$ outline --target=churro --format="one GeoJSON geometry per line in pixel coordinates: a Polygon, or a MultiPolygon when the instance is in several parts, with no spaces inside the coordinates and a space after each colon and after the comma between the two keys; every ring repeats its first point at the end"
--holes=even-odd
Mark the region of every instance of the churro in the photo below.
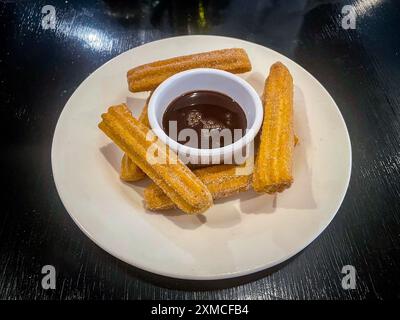
{"type": "Polygon", "coordinates": [[[259,148],[256,158],[253,177],[253,189],[258,192],[272,193],[281,192],[285,189],[290,187],[293,181],[292,170],[292,158],[294,145],[293,120],[293,80],[288,69],[282,63],[278,62],[272,65],[269,75],[265,83],[263,100],[264,106],[264,116],[259,148]]]}
{"type": "Polygon", "coordinates": [[[150,125],[148,117],[148,105],[151,95],[151,93],[149,97],[146,102],[146,103],[143,108],[140,115],[139,116],[138,120],[145,126],[150,128],[150,125]]]}
{"type": "Polygon", "coordinates": [[[180,161],[176,155],[153,134],[150,129],[146,127],[133,117],[126,104],[110,107],[106,113],[102,114],[102,120],[99,124],[99,128],[119,146],[137,166],[155,182],[178,208],[187,213],[199,213],[203,212],[212,205],[212,195],[202,181],[180,161]],[[149,153],[150,150],[154,151],[154,158],[149,153]]]}
{"type": "MultiPolygon", "coordinates": [[[[250,188],[252,176],[251,172],[243,175],[239,175],[237,170],[239,166],[233,165],[216,165],[200,169],[194,170],[194,172],[199,179],[206,185],[214,200],[224,198],[241,192],[246,191],[250,188]]],[[[174,204],[164,192],[156,184],[152,184],[146,188],[144,192],[144,196],[146,207],[150,210],[165,210],[175,208],[174,204]]]]}
{"type": "MultiPolygon", "coordinates": [[[[125,181],[130,182],[135,182],[143,179],[146,175],[125,153],[121,161],[120,178],[125,181]]],[[[150,99],[151,94],[147,99],[145,104],[138,119],[141,123],[147,127],[150,127],[148,116],[148,103],[150,99]]]]}
{"type": "Polygon", "coordinates": [[[125,153],[122,158],[121,162],[120,173],[120,179],[129,182],[133,182],[138,181],[144,178],[146,175],[129,157],[126,153],[125,153]]]}
{"type": "Polygon", "coordinates": [[[127,76],[130,91],[135,92],[154,90],[158,85],[171,76],[182,71],[197,68],[211,68],[223,70],[233,73],[243,73],[251,70],[251,64],[249,59],[245,50],[240,48],[233,48],[231,49],[225,49],[172,58],[158,61],[136,67],[128,71],[127,76]]]}

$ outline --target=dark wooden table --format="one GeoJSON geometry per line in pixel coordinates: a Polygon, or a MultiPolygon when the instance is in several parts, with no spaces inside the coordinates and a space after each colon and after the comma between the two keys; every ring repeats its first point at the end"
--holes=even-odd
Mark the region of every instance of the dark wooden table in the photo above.
{"type": "Polygon", "coordinates": [[[0,220],[0,298],[7,299],[291,299],[373,299],[400,298],[400,145],[400,5],[398,1],[375,0],[321,1],[246,1],[232,0],[210,1],[205,0],[176,2],[167,0],[147,1],[3,1],[0,6],[0,90],[2,146],[1,167],[3,184],[0,220]],[[86,77],[109,59],[129,49],[147,42],[182,34],[212,34],[230,36],[255,42],[273,49],[291,58],[312,73],[329,91],[337,103],[347,124],[352,142],[353,164],[350,186],[342,206],[332,223],[314,242],[294,258],[279,267],[243,278],[216,282],[197,282],[168,279],[139,270],[119,261],[98,247],[83,234],[73,222],[60,201],[53,180],[50,160],[51,142],[57,120],[68,98],[86,77]],[[45,265],[54,265],[57,273],[56,290],[43,290],[41,268],[45,265]],[[357,272],[356,289],[344,290],[341,285],[343,265],[353,265],[357,272]],[[356,13],[356,29],[342,29],[342,6],[352,4],[356,13]],[[56,11],[55,29],[42,29],[42,6],[52,4],[56,11]],[[87,35],[96,30],[101,37],[93,40],[87,35]]]}

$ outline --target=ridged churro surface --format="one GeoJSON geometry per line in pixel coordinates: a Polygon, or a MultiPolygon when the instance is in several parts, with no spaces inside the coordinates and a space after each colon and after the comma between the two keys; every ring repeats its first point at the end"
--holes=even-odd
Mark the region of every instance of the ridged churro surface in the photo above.
{"type": "Polygon", "coordinates": [[[288,69],[282,63],[278,62],[272,65],[269,75],[265,83],[263,99],[264,105],[264,116],[260,141],[259,149],[257,153],[253,177],[253,187],[255,191],[260,192],[272,193],[281,192],[292,185],[293,180],[292,171],[292,159],[294,144],[293,121],[293,80],[288,69]]]}
{"type": "MultiPolygon", "coordinates": [[[[125,181],[130,182],[135,182],[143,179],[146,175],[125,153],[121,161],[120,178],[125,181]]],[[[148,105],[151,95],[147,99],[145,104],[138,119],[141,123],[147,127],[150,127],[148,116],[148,105]]]]}
{"type": "MultiPolygon", "coordinates": [[[[230,196],[249,189],[251,185],[252,174],[248,173],[243,175],[239,175],[238,166],[234,165],[217,165],[195,170],[193,171],[207,187],[212,195],[213,199],[219,199],[230,196]]],[[[152,184],[145,189],[144,194],[144,198],[146,203],[146,207],[150,210],[165,210],[174,208],[174,204],[162,190],[156,184],[152,184]]]]}
{"type": "Polygon", "coordinates": [[[212,196],[203,182],[180,161],[175,153],[171,151],[153,135],[150,129],[146,127],[133,117],[126,105],[122,104],[117,106],[110,107],[107,112],[102,115],[102,120],[98,127],[117,144],[140,169],[150,177],[163,191],[179,209],[187,213],[200,213],[204,211],[212,205],[212,196]],[[156,156],[157,158],[150,158],[151,155],[156,156]],[[166,161],[157,161],[157,159],[163,159],[166,161]]]}
{"type": "Polygon", "coordinates": [[[233,73],[243,73],[251,70],[251,64],[249,59],[245,50],[241,48],[233,48],[213,51],[178,57],[158,61],[136,67],[128,71],[127,76],[130,91],[135,92],[154,90],[158,85],[171,76],[182,71],[197,68],[213,68],[227,71],[233,73]]]}

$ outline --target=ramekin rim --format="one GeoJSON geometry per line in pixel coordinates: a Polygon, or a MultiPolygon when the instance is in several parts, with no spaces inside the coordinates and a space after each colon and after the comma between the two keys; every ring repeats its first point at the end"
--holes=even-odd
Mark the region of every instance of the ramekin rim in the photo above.
{"type": "Polygon", "coordinates": [[[173,151],[194,156],[207,156],[211,157],[224,155],[227,153],[234,153],[251,143],[254,139],[261,127],[263,116],[263,108],[260,98],[255,90],[247,81],[236,75],[219,69],[203,68],[194,69],[183,71],[172,76],[159,85],[153,92],[148,105],[148,118],[151,127],[157,136],[164,143],[170,147],[173,151]],[[160,93],[171,85],[176,80],[183,77],[199,73],[218,74],[235,81],[245,88],[246,92],[248,92],[253,102],[255,113],[254,121],[251,127],[246,129],[245,135],[233,143],[220,148],[206,149],[197,148],[186,146],[170,138],[164,131],[157,120],[157,100],[160,93]]]}

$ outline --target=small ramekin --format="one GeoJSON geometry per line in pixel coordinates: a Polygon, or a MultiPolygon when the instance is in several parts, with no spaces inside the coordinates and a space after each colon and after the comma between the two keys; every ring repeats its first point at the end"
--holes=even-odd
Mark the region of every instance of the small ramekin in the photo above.
{"type": "Polygon", "coordinates": [[[231,73],[215,69],[201,68],[186,71],[176,74],[163,82],[153,93],[149,102],[148,109],[148,114],[149,122],[153,130],[160,140],[169,146],[173,151],[177,152],[180,157],[185,163],[200,164],[239,163],[244,161],[243,154],[243,150],[250,147],[261,126],[263,117],[263,109],[261,101],[257,93],[251,85],[241,78],[231,73]],[[232,144],[220,148],[208,149],[193,148],[179,143],[169,137],[162,129],[162,120],[164,112],[171,102],[178,97],[188,92],[198,90],[208,90],[220,92],[232,98],[242,107],[247,119],[247,129],[245,135],[232,144]]]}

